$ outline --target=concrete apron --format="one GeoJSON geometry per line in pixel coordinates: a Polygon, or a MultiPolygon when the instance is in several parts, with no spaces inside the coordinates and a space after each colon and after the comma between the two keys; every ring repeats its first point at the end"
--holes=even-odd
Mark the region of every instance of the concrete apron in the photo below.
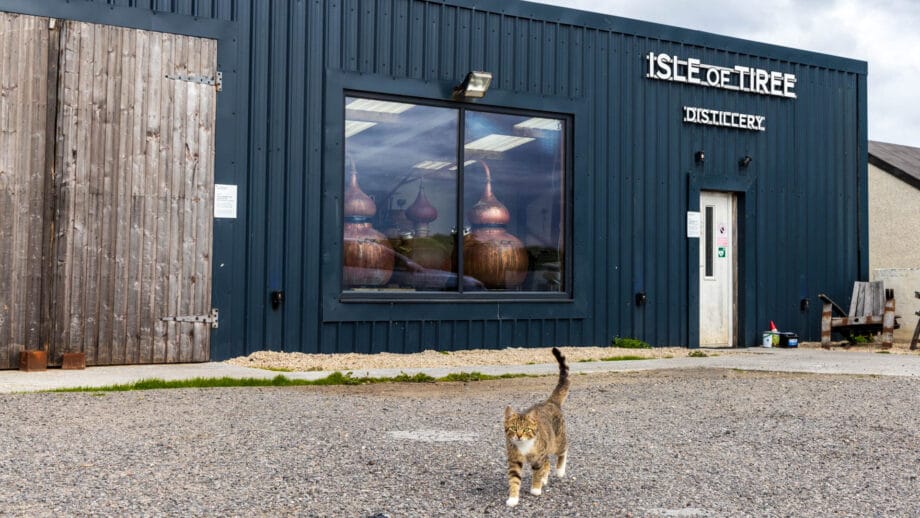
{"type": "MultiPolygon", "coordinates": [[[[793,349],[752,348],[721,355],[718,350],[703,350],[710,356],[697,358],[689,357],[662,359],[599,362],[577,362],[570,365],[571,371],[579,373],[620,372],[661,369],[694,368],[714,368],[785,372],[920,377],[920,355],[886,354],[801,348],[793,349]]],[[[281,374],[288,378],[312,380],[328,376],[332,372],[278,372],[261,369],[235,366],[217,362],[192,364],[173,364],[91,367],[82,370],[49,369],[37,372],[26,372],[15,370],[0,371],[0,393],[28,392],[61,388],[94,387],[130,383],[149,378],[168,380],[192,379],[197,377],[272,378],[281,374]]],[[[392,377],[402,373],[409,374],[424,373],[434,377],[442,377],[452,373],[475,372],[492,375],[514,374],[551,375],[557,372],[557,365],[548,363],[534,365],[449,367],[435,368],[352,370],[353,376],[392,377]]]]}

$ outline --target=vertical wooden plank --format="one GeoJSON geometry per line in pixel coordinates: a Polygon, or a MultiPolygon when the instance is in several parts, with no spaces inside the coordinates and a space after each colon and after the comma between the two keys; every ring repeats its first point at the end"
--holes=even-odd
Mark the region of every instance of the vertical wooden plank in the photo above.
{"type": "MultiPolygon", "coordinates": [[[[182,285],[181,280],[184,267],[182,246],[187,235],[183,223],[187,217],[188,206],[183,198],[184,188],[185,148],[183,135],[187,96],[187,88],[184,82],[169,80],[164,87],[170,94],[170,104],[160,106],[168,117],[163,120],[164,140],[168,145],[163,149],[164,155],[163,167],[160,171],[166,183],[166,196],[162,190],[156,207],[157,234],[157,275],[155,279],[158,291],[155,318],[162,314],[165,307],[167,315],[183,315],[187,313],[181,295],[182,285]]],[[[164,53],[163,61],[165,73],[186,75],[190,72],[187,65],[188,53],[185,38],[164,35],[170,42],[170,53],[164,53]]],[[[158,362],[176,362],[180,360],[181,343],[187,324],[178,322],[167,325],[168,333],[162,340],[164,355],[158,362]]]]}
{"type": "Polygon", "coordinates": [[[861,315],[862,307],[862,302],[863,282],[855,282],[853,288],[850,303],[848,316],[851,318],[861,315]]]}
{"type": "Polygon", "coordinates": [[[44,348],[48,350],[49,363],[56,364],[61,353],[53,334],[53,320],[55,256],[54,242],[55,222],[55,213],[57,200],[54,175],[60,170],[55,167],[57,160],[56,152],[57,118],[59,114],[59,92],[61,85],[59,78],[61,47],[61,22],[56,20],[54,28],[49,30],[46,51],[47,76],[45,85],[44,126],[45,145],[43,170],[43,195],[41,225],[42,231],[41,291],[40,340],[44,348]]]}
{"type": "Polygon", "coordinates": [[[73,37],[73,23],[67,22],[62,25],[60,39],[61,52],[59,62],[60,87],[55,138],[56,142],[54,190],[57,201],[54,211],[54,231],[52,243],[52,254],[54,265],[49,312],[51,316],[50,339],[55,350],[71,347],[69,340],[69,272],[72,267],[72,262],[68,260],[71,238],[68,228],[72,217],[73,201],[73,184],[70,180],[73,174],[75,155],[75,131],[73,125],[75,114],[76,73],[78,69],[77,49],[78,40],[73,37]]]}
{"type": "Polygon", "coordinates": [[[109,40],[109,91],[107,108],[106,141],[106,191],[105,216],[106,232],[104,236],[104,245],[106,270],[102,273],[104,280],[103,296],[101,306],[100,340],[106,352],[105,361],[109,364],[121,364],[124,360],[116,360],[115,355],[123,357],[123,341],[115,338],[115,330],[119,322],[123,321],[121,310],[116,304],[116,292],[118,288],[118,275],[120,271],[119,250],[123,245],[120,235],[119,207],[123,188],[123,177],[125,153],[122,137],[129,126],[122,124],[121,117],[123,110],[124,100],[130,92],[130,84],[126,84],[123,79],[129,72],[125,68],[125,46],[128,42],[127,37],[133,31],[122,29],[110,31],[109,40]]]}
{"type": "Polygon", "coordinates": [[[131,183],[134,159],[134,132],[142,126],[136,122],[135,103],[142,101],[135,95],[136,39],[137,31],[123,30],[119,36],[121,56],[120,62],[121,73],[118,78],[120,93],[118,100],[117,143],[117,154],[114,173],[117,192],[114,197],[112,210],[115,223],[113,228],[114,252],[113,279],[110,297],[112,301],[111,361],[114,365],[127,363],[127,352],[130,339],[127,332],[127,321],[129,284],[128,273],[129,269],[130,217],[131,183]]]}
{"type": "Polygon", "coordinates": [[[122,73],[121,64],[121,37],[122,30],[111,27],[104,27],[101,34],[104,39],[103,46],[103,63],[99,63],[104,81],[104,95],[100,109],[102,150],[101,165],[101,192],[99,198],[100,216],[96,224],[100,226],[98,258],[98,294],[96,302],[96,312],[98,316],[98,329],[96,337],[97,349],[97,364],[112,365],[113,350],[114,290],[114,280],[116,242],[114,212],[117,197],[116,162],[120,154],[118,146],[116,113],[120,103],[121,89],[120,78],[122,73]]]}
{"type": "Polygon", "coordinates": [[[145,80],[148,66],[151,66],[151,43],[144,33],[138,31],[133,32],[136,57],[132,101],[128,114],[135,122],[130,126],[130,168],[126,172],[125,198],[123,208],[122,220],[127,222],[126,235],[127,249],[123,257],[125,261],[125,311],[125,363],[139,363],[142,345],[140,331],[141,286],[140,275],[142,252],[142,231],[139,206],[142,206],[144,181],[146,168],[147,136],[149,132],[149,120],[147,111],[151,101],[152,91],[145,80]]]}
{"type": "Polygon", "coordinates": [[[139,363],[162,362],[165,356],[159,341],[164,324],[155,319],[155,310],[157,286],[155,279],[157,230],[155,218],[158,194],[164,193],[166,186],[161,183],[160,167],[163,161],[163,150],[169,145],[164,135],[162,107],[168,104],[169,89],[164,88],[163,81],[149,79],[162,77],[165,73],[163,64],[164,56],[168,56],[169,40],[158,34],[149,33],[145,35],[150,52],[146,78],[149,82],[148,101],[146,107],[147,130],[145,158],[145,170],[139,179],[141,186],[139,199],[134,208],[140,228],[139,279],[141,288],[140,292],[138,322],[140,339],[139,363]]]}
{"type": "MultiPolygon", "coordinates": [[[[177,296],[184,314],[189,315],[199,314],[199,308],[194,304],[197,300],[194,283],[196,261],[195,248],[197,238],[196,223],[200,215],[195,197],[195,185],[196,177],[199,173],[197,129],[200,123],[199,102],[199,92],[207,86],[191,83],[183,83],[186,99],[184,106],[185,116],[178,118],[179,136],[181,144],[175,151],[181,155],[181,168],[174,171],[180,189],[182,204],[179,210],[183,217],[181,235],[182,241],[179,247],[182,269],[178,279],[177,296]]],[[[201,49],[191,37],[179,37],[184,46],[186,69],[189,74],[201,75],[201,49]]],[[[192,335],[197,324],[186,323],[180,326],[179,347],[178,360],[184,362],[191,361],[193,353],[192,335]]]]}
{"type": "Polygon", "coordinates": [[[101,225],[104,194],[104,176],[103,165],[105,153],[104,144],[104,127],[103,112],[105,103],[106,77],[105,63],[106,33],[105,27],[91,24],[88,29],[93,45],[93,51],[90,72],[92,82],[88,115],[90,120],[89,139],[89,162],[87,166],[88,180],[86,186],[86,216],[83,223],[86,230],[87,240],[85,250],[86,264],[84,281],[86,288],[84,295],[85,332],[84,337],[87,357],[92,356],[96,365],[104,364],[100,358],[98,337],[99,331],[99,308],[101,281],[99,273],[101,268],[102,245],[101,241],[103,224],[101,225]]]}
{"type": "Polygon", "coordinates": [[[72,236],[70,255],[69,259],[72,263],[71,275],[67,281],[70,285],[70,299],[64,303],[69,304],[69,332],[71,345],[85,352],[87,365],[95,365],[95,350],[87,350],[85,335],[87,289],[86,282],[86,271],[88,239],[86,226],[87,218],[87,187],[89,183],[90,147],[90,135],[92,116],[90,105],[92,101],[92,62],[94,50],[92,32],[92,28],[86,24],[73,23],[74,37],[79,40],[78,65],[76,89],[77,104],[75,114],[76,150],[72,181],[73,207],[72,219],[67,230],[72,236]]]}
{"type": "Polygon", "coordinates": [[[24,256],[27,252],[27,229],[24,224],[25,212],[28,208],[27,186],[29,185],[28,156],[21,151],[23,133],[28,133],[28,128],[24,128],[25,107],[26,97],[24,92],[28,87],[28,19],[27,17],[18,17],[15,22],[10,56],[13,80],[16,89],[10,92],[11,100],[9,114],[9,128],[15,128],[12,135],[13,145],[17,151],[11,154],[11,171],[15,179],[12,194],[11,216],[12,238],[12,249],[10,287],[12,299],[11,317],[9,321],[10,340],[16,349],[25,348],[23,319],[25,315],[24,306],[26,302],[23,298],[23,281],[22,276],[25,271],[24,256]]]}
{"type": "MultiPolygon", "coordinates": [[[[149,209],[155,240],[151,247],[154,266],[151,279],[155,293],[148,318],[154,322],[160,322],[160,316],[179,316],[178,281],[181,259],[176,240],[180,239],[182,213],[178,199],[180,178],[177,172],[182,170],[184,149],[179,149],[182,143],[178,136],[177,122],[181,116],[179,112],[184,106],[185,92],[181,82],[166,79],[159,109],[162,146],[159,148],[160,160],[157,176],[158,185],[156,203],[149,209]]],[[[167,322],[165,335],[156,335],[153,359],[153,363],[176,362],[178,357],[178,348],[175,339],[181,331],[182,324],[175,322],[167,322]]],[[[184,60],[177,62],[179,56],[183,56],[183,39],[160,34],[163,43],[162,59],[163,73],[186,73],[184,60]]]]}
{"type": "MultiPolygon", "coordinates": [[[[2,268],[0,272],[0,362],[0,367],[12,367],[21,345],[16,343],[12,331],[12,323],[16,317],[14,313],[16,305],[12,284],[15,273],[12,268],[2,268]]],[[[15,73],[13,58],[17,25],[17,19],[11,15],[3,13],[0,31],[0,85],[7,91],[16,91],[18,80],[15,73]]],[[[13,221],[15,207],[19,203],[16,194],[18,187],[20,173],[15,169],[13,153],[0,153],[0,221],[13,221]]],[[[5,224],[0,226],[0,264],[13,265],[16,226],[5,224]]],[[[0,128],[16,128],[11,117],[15,109],[15,99],[4,95],[0,99],[0,128]]],[[[16,149],[15,132],[0,132],[0,144],[5,149],[16,149]]]]}
{"type": "MultiPolygon", "coordinates": [[[[0,368],[13,368],[13,352],[16,347],[12,339],[11,326],[14,304],[11,282],[14,273],[11,268],[2,268],[0,272],[0,368]]],[[[5,91],[13,88],[17,80],[12,71],[12,43],[15,19],[12,15],[0,12],[0,85],[5,91]]],[[[13,208],[17,202],[15,195],[18,176],[11,164],[13,153],[0,153],[0,221],[13,221],[13,208]]],[[[16,227],[4,223],[0,228],[0,264],[13,265],[13,232],[16,227]]],[[[0,128],[14,128],[10,116],[12,102],[5,94],[0,99],[0,128]]],[[[0,146],[4,149],[15,149],[14,132],[0,132],[0,146]]]]}
{"type": "Polygon", "coordinates": [[[28,89],[23,92],[25,112],[29,119],[26,123],[21,150],[27,152],[28,200],[25,226],[28,233],[28,252],[25,260],[23,292],[26,313],[23,320],[25,326],[24,345],[31,349],[43,348],[41,333],[42,295],[43,224],[45,195],[46,149],[47,132],[45,126],[49,109],[47,93],[49,71],[48,64],[48,45],[50,37],[47,19],[29,17],[27,38],[30,54],[27,65],[30,69],[28,73],[29,83],[28,89]]]}
{"type": "MultiPolygon", "coordinates": [[[[216,119],[216,91],[214,87],[202,86],[199,101],[199,109],[200,117],[198,125],[194,130],[198,133],[198,170],[195,175],[195,198],[198,205],[198,214],[196,218],[196,250],[194,258],[195,271],[191,283],[195,290],[195,302],[193,307],[196,314],[208,314],[211,308],[211,255],[213,239],[213,226],[214,140],[213,124],[216,119]]],[[[206,361],[210,359],[210,325],[197,325],[194,329],[192,361],[206,361]]],[[[201,73],[211,76],[216,74],[216,42],[212,40],[199,40],[200,54],[203,58],[201,65],[201,73]]]]}

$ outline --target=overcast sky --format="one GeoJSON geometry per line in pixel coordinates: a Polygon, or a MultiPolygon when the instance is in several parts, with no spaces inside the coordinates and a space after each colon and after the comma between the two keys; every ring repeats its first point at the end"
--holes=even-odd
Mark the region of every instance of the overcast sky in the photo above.
{"type": "Polygon", "coordinates": [[[637,19],[868,61],[868,138],[874,140],[920,147],[920,0],[774,0],[759,2],[732,0],[530,0],[543,3],[637,19]]]}

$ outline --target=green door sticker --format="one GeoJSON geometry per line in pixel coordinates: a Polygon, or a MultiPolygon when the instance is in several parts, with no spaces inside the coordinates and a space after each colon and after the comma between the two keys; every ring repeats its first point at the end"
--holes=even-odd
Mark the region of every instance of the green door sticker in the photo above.
{"type": "Polygon", "coordinates": [[[718,247],[718,257],[721,258],[727,257],[726,256],[726,251],[725,247],[718,247]]]}

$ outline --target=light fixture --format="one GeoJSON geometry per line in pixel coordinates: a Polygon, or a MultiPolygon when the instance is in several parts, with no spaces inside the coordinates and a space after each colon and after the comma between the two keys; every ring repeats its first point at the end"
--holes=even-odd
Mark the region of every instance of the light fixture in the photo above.
{"type": "Polygon", "coordinates": [[[752,161],[752,157],[748,155],[745,156],[739,160],[739,166],[743,168],[748,166],[752,161]]]}
{"type": "Polygon", "coordinates": [[[705,155],[704,151],[701,150],[696,152],[694,156],[696,162],[703,163],[705,159],[705,155]]]}
{"type": "Polygon", "coordinates": [[[502,153],[519,146],[535,140],[533,137],[524,137],[496,134],[491,134],[466,144],[465,149],[469,151],[474,151],[502,153]]]}
{"type": "Polygon", "coordinates": [[[448,166],[452,165],[453,162],[443,161],[438,161],[427,160],[414,164],[412,167],[416,169],[429,170],[436,171],[444,168],[448,166]]]}
{"type": "Polygon", "coordinates": [[[558,119],[541,118],[536,117],[534,118],[530,118],[514,125],[514,129],[525,130],[562,131],[562,121],[558,119]]]}
{"type": "Polygon", "coordinates": [[[491,72],[477,71],[470,71],[461,84],[455,87],[452,94],[456,98],[480,98],[484,97],[491,84],[492,76],[491,72]]]}
{"type": "Polygon", "coordinates": [[[374,122],[363,121],[349,120],[345,120],[345,139],[349,138],[370,128],[378,124],[374,122]]]}
{"type": "MultiPolygon", "coordinates": [[[[464,167],[470,166],[471,165],[477,161],[475,160],[468,160],[464,162],[464,167]]],[[[455,171],[459,168],[455,165],[449,168],[450,171],[455,171]]]]}
{"type": "Polygon", "coordinates": [[[397,115],[403,113],[416,105],[411,104],[380,100],[359,98],[354,100],[347,104],[345,108],[349,111],[370,112],[397,115]]]}

